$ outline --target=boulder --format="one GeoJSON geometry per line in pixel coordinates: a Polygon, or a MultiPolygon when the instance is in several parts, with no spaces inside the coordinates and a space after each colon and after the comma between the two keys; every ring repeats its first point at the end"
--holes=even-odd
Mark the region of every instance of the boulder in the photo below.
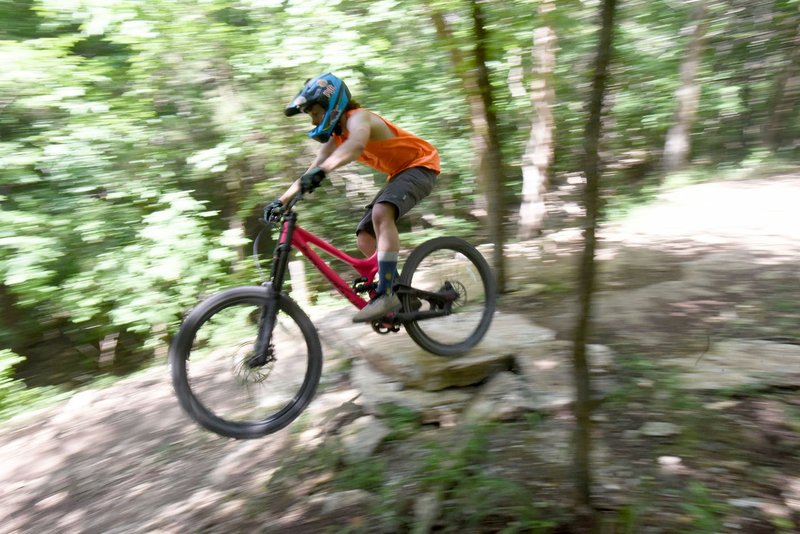
{"type": "Polygon", "coordinates": [[[639,430],[639,434],[650,437],[667,437],[679,434],[681,431],[679,427],[671,423],[652,421],[645,423],[639,430]]]}
{"type": "Polygon", "coordinates": [[[383,405],[394,405],[406,408],[420,414],[423,423],[442,422],[443,419],[451,419],[453,414],[461,412],[473,394],[474,388],[453,389],[435,392],[430,392],[411,389],[404,389],[402,384],[393,378],[376,371],[365,362],[356,360],[352,369],[351,378],[354,387],[360,390],[362,394],[356,402],[362,406],[365,412],[372,414],[381,414],[383,405]]]}
{"type": "Polygon", "coordinates": [[[389,428],[382,422],[372,415],[368,415],[357,419],[349,425],[343,428],[340,435],[343,448],[344,459],[346,463],[353,464],[360,462],[369,458],[375,451],[390,432],[389,428]]]}
{"type": "Polygon", "coordinates": [[[510,372],[503,372],[492,377],[487,384],[483,386],[467,407],[464,413],[464,420],[470,423],[475,423],[489,421],[507,421],[522,418],[526,413],[537,410],[531,390],[524,379],[510,372]]]}

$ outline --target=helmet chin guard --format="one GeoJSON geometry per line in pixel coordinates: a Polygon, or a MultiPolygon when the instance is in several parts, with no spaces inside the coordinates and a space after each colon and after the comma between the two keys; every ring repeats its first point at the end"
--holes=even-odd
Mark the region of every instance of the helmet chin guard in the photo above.
{"type": "Polygon", "coordinates": [[[309,137],[321,143],[327,142],[339,126],[339,122],[351,98],[350,91],[342,80],[330,73],[325,73],[313,79],[309,80],[284,111],[286,116],[292,116],[301,112],[306,108],[315,104],[321,105],[326,111],[321,123],[307,133],[309,137]]]}

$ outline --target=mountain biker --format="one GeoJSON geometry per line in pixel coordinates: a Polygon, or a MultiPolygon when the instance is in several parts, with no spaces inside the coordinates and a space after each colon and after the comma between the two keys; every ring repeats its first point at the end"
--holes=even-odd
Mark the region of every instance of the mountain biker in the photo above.
{"type": "Polygon", "coordinates": [[[353,161],[359,161],[387,175],[387,183],[366,208],[366,213],[356,227],[357,243],[361,252],[368,257],[377,252],[379,281],[374,298],[353,317],[353,322],[370,322],[400,309],[401,304],[393,289],[397,268],[400,243],[396,220],[405,214],[418,202],[429,194],[440,171],[440,162],[437,150],[428,142],[400,128],[373,112],[363,108],[352,98],[349,90],[342,80],[328,72],[308,81],[284,111],[286,116],[293,116],[302,112],[309,115],[314,128],[307,135],[323,144],[316,158],[305,173],[289,187],[283,195],[264,208],[266,220],[300,191],[311,192],[318,187],[327,174],[353,161]]]}

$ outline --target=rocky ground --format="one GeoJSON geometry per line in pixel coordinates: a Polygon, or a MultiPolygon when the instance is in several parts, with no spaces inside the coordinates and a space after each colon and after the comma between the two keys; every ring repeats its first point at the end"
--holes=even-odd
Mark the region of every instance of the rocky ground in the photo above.
{"type": "MultiPolygon", "coordinates": [[[[291,427],[261,440],[241,442],[216,437],[194,426],[178,408],[163,364],[106,389],[81,392],[63,404],[5,424],[0,444],[0,532],[571,532],[572,490],[570,339],[575,307],[572,297],[580,235],[567,229],[508,249],[512,292],[502,298],[492,329],[481,346],[464,358],[447,360],[420,353],[405,335],[378,336],[339,313],[320,315],[318,325],[326,349],[326,365],[317,399],[291,427]]],[[[800,205],[800,173],[767,178],[691,186],[674,191],[619,225],[603,228],[590,358],[596,402],[593,417],[593,492],[603,532],[657,533],[690,532],[792,533],[800,531],[800,341],[796,332],[800,310],[800,227],[795,206],[800,205]]]]}

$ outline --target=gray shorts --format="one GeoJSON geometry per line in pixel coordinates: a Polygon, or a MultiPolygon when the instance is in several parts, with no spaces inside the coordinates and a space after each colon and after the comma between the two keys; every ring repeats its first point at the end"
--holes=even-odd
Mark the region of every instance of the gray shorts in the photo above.
{"type": "Polygon", "coordinates": [[[407,213],[421,200],[429,195],[436,181],[437,173],[430,169],[422,167],[412,167],[399,173],[381,190],[367,207],[365,214],[357,226],[356,235],[363,230],[375,236],[372,220],[372,209],[375,204],[383,202],[393,204],[396,208],[396,220],[407,213]]]}

